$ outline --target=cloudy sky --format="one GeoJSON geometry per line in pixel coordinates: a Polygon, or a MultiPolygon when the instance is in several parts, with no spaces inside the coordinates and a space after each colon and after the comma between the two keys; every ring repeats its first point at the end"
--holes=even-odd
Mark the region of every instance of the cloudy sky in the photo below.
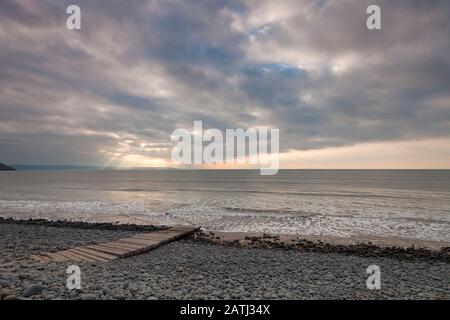
{"type": "Polygon", "coordinates": [[[281,166],[287,168],[450,168],[450,2],[446,0],[399,0],[395,1],[363,0],[157,0],[111,1],[0,0],[0,162],[12,164],[52,164],[150,166],[170,166],[170,134],[177,128],[192,128],[194,120],[202,120],[205,127],[222,129],[269,126],[280,129],[281,166]],[[366,9],[369,4],[378,4],[382,11],[382,30],[375,31],[366,29],[366,9]],[[82,30],[66,29],[66,6],[78,3],[82,12],[82,30]]]}

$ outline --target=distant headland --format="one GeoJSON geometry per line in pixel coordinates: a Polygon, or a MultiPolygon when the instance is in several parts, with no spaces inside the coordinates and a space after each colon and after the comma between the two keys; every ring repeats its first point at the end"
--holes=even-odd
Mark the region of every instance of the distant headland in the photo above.
{"type": "Polygon", "coordinates": [[[14,168],[4,165],[0,163],[0,171],[5,171],[7,170],[12,171],[16,170],[14,168]]]}

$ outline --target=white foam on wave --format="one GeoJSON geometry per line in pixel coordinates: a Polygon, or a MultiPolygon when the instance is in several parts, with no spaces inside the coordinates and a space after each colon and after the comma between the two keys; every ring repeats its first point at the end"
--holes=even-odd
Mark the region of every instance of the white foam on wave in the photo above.
{"type": "Polygon", "coordinates": [[[221,209],[210,210],[204,207],[188,206],[190,207],[170,211],[168,215],[155,217],[168,224],[187,223],[194,225],[200,225],[208,229],[221,231],[244,232],[264,232],[280,234],[319,235],[337,236],[341,237],[370,235],[377,236],[443,241],[450,242],[450,225],[446,223],[409,220],[405,219],[394,219],[390,220],[383,218],[354,216],[356,217],[325,215],[301,215],[289,213],[283,214],[276,212],[255,213],[242,211],[238,212],[231,212],[221,209]]]}
{"type": "Polygon", "coordinates": [[[144,213],[148,212],[148,208],[141,204],[137,203],[112,203],[96,201],[53,201],[55,202],[47,201],[23,200],[16,201],[0,200],[0,209],[4,211],[9,210],[17,212],[31,212],[38,213],[51,212],[72,213],[74,214],[79,212],[94,213],[119,213],[117,214],[126,213],[144,213]]]}
{"type": "Polygon", "coordinates": [[[121,203],[121,204],[97,201],[47,201],[25,200],[12,201],[6,200],[0,200],[0,214],[3,216],[25,218],[63,219],[85,221],[108,222],[114,222],[118,221],[134,223],[138,222],[132,217],[135,215],[148,215],[149,211],[147,207],[139,203],[121,203]]]}
{"type": "MultiPolygon", "coordinates": [[[[166,225],[196,225],[211,230],[238,232],[264,232],[278,234],[321,235],[345,237],[366,235],[418,239],[450,242],[450,224],[444,221],[412,220],[401,216],[391,220],[382,214],[364,216],[357,211],[342,215],[338,206],[333,208],[329,206],[326,211],[322,206],[319,213],[313,212],[318,206],[303,208],[305,213],[295,212],[271,211],[267,208],[262,212],[248,211],[244,209],[230,210],[220,206],[225,203],[216,200],[198,203],[192,200],[190,204],[182,204],[177,201],[171,202],[167,210],[158,211],[143,203],[119,203],[96,201],[54,201],[20,200],[0,200],[0,215],[7,216],[31,218],[68,219],[86,221],[95,221],[161,224],[166,225]]],[[[240,204],[238,200],[233,205],[240,204]]],[[[224,204],[231,205],[230,201],[224,204]]]]}

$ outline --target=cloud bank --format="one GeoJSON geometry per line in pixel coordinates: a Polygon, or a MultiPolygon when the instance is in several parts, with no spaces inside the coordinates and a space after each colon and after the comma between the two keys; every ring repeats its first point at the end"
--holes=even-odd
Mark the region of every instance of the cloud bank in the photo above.
{"type": "MultiPolygon", "coordinates": [[[[0,6],[0,161],[8,163],[51,164],[126,165],[161,166],[170,165],[170,133],[177,128],[191,128],[194,120],[202,120],[205,126],[218,129],[268,126],[280,128],[280,150],[286,154],[299,154],[331,149],[364,144],[396,143],[400,141],[449,141],[450,133],[450,4],[447,0],[423,1],[405,0],[376,2],[382,9],[382,30],[372,32],[366,28],[366,7],[374,1],[348,0],[299,0],[185,1],[181,0],[111,1],[76,1],[82,11],[82,30],[67,30],[65,8],[74,1],[2,0],[0,6]]],[[[447,144],[437,143],[435,148],[444,150],[439,159],[449,156],[447,144]]],[[[289,160],[289,167],[302,167],[301,160],[289,160]]],[[[333,167],[333,156],[328,154],[328,165],[333,167]]],[[[421,165],[426,166],[430,159],[424,158],[421,165]]],[[[417,154],[427,151],[418,147],[417,154]]]]}

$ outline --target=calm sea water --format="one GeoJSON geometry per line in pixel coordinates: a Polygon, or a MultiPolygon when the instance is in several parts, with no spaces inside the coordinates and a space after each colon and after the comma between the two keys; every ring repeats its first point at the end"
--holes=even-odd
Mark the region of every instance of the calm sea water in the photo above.
{"type": "Polygon", "coordinates": [[[64,218],[93,221],[127,221],[136,223],[183,224],[199,225],[211,230],[236,231],[262,231],[274,233],[346,236],[353,235],[370,235],[450,241],[450,170],[281,170],[277,176],[260,176],[259,171],[241,170],[193,171],[185,170],[164,170],[160,171],[21,171],[0,173],[0,216],[64,218]]]}

